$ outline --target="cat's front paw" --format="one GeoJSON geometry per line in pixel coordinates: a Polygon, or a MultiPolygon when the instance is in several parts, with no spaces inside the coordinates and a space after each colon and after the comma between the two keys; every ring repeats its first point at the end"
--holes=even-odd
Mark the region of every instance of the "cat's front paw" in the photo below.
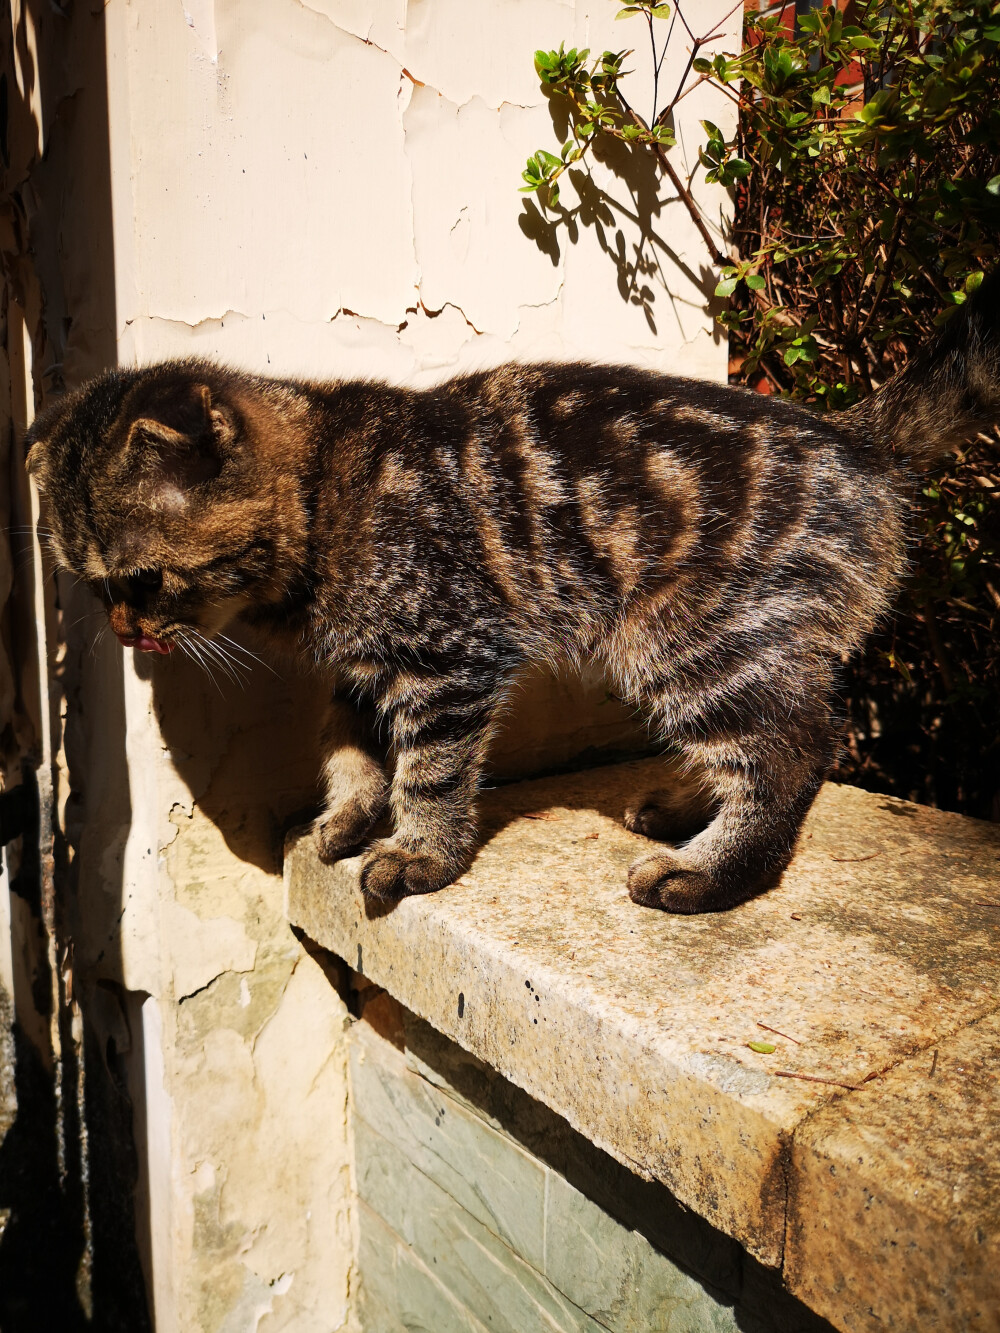
{"type": "Polygon", "coordinates": [[[366,838],[378,818],[378,812],[373,814],[359,802],[354,802],[322,818],[319,826],[318,849],[319,859],[327,864],[332,864],[357,851],[366,838]]]}
{"type": "Polygon", "coordinates": [[[634,863],[628,873],[628,896],[637,904],[679,914],[691,914],[723,910],[734,905],[748,895],[733,895],[724,891],[710,873],[687,865],[678,857],[663,852],[634,863]]]}
{"type": "Polygon", "coordinates": [[[388,840],[374,845],[363,859],[360,876],[361,888],[366,897],[386,902],[394,901],[409,895],[433,892],[452,882],[460,871],[425,853],[407,850],[388,840]]]}

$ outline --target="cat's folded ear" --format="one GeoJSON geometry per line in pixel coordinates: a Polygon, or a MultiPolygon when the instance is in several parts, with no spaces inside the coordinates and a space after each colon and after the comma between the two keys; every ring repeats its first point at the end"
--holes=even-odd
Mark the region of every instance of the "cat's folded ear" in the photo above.
{"type": "Polygon", "coordinates": [[[152,405],[130,425],[125,447],[125,456],[131,466],[147,476],[155,489],[161,492],[169,508],[185,503],[189,489],[216,478],[222,469],[227,449],[237,435],[236,417],[225,404],[213,400],[210,388],[204,384],[191,384],[172,391],[170,396],[152,405]]]}
{"type": "Polygon", "coordinates": [[[49,444],[63,420],[75,402],[75,395],[66,395],[50,405],[36,417],[25,434],[24,446],[26,451],[25,466],[28,473],[34,480],[39,490],[46,490],[48,478],[50,457],[49,444]]]}

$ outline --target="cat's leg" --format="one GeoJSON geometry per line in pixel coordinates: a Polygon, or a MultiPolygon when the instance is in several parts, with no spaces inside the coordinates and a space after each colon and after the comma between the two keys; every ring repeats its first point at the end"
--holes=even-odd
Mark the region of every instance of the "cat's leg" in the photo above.
{"type": "Polygon", "coordinates": [[[319,821],[319,856],[325,863],[331,863],[348,855],[360,845],[386,808],[389,788],[385,770],[372,742],[371,729],[357,709],[346,701],[335,697],[330,703],[323,735],[324,766],[323,777],[326,794],[325,810],[319,821]]]}
{"type": "Polygon", "coordinates": [[[391,731],[397,756],[390,801],[395,827],[394,835],[373,844],[362,863],[361,886],[367,896],[387,902],[411,894],[432,892],[452,882],[470,864],[477,840],[476,797],[481,774],[504,694],[504,681],[492,669],[475,664],[443,676],[401,671],[388,686],[381,704],[391,719],[391,731]]]}
{"type": "Polygon", "coordinates": [[[676,852],[662,851],[638,861],[629,869],[628,893],[635,902],[679,913],[717,911],[733,907],[766,888],[790,860],[799,830],[833,757],[828,709],[819,705],[803,714],[782,717],[781,727],[772,722],[756,731],[742,727],[737,734],[709,734],[690,740],[685,748],[706,768],[720,808],[709,826],[676,852]]]}

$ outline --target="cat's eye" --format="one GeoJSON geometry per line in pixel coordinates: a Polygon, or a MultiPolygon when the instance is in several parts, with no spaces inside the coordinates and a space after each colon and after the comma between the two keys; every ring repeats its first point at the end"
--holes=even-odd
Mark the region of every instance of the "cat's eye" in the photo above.
{"type": "Polygon", "coordinates": [[[157,569],[141,569],[129,575],[129,582],[134,586],[149,591],[156,591],[161,588],[163,580],[162,571],[157,569]]]}

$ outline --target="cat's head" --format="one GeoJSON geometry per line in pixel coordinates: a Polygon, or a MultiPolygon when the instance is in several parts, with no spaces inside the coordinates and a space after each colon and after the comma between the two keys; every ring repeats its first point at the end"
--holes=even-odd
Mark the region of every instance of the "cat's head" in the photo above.
{"type": "Polygon", "coordinates": [[[180,642],[214,635],[246,607],[279,597],[289,574],[295,514],[288,514],[280,472],[260,445],[261,419],[249,378],[204,362],[175,362],[134,370],[113,370],[63,398],[38,417],[28,434],[27,468],[46,497],[53,550],[62,565],[87,583],[103,602],[112,629],[124,646],[165,654],[180,642]]]}

